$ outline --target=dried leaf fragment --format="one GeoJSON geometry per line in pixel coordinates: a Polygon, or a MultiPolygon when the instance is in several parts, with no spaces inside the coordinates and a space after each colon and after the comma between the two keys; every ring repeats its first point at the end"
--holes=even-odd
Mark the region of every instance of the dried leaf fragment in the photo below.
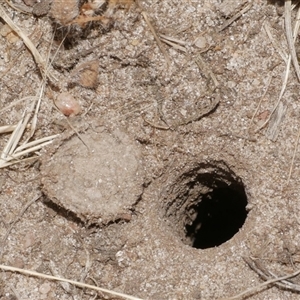
{"type": "Polygon", "coordinates": [[[80,10],[81,10],[81,14],[87,16],[91,16],[95,15],[95,12],[99,10],[106,2],[105,0],[89,0],[89,1],[83,4],[80,10]]]}
{"type": "Polygon", "coordinates": [[[72,72],[71,74],[71,78],[70,83],[77,84],[78,84],[83,87],[88,88],[96,88],[98,84],[98,82],[99,64],[97,60],[93,60],[78,65],[72,72]]]}
{"type": "Polygon", "coordinates": [[[12,44],[18,41],[19,40],[19,36],[6,24],[4,24],[0,29],[0,34],[1,36],[6,37],[7,41],[12,44]]]}
{"type": "Polygon", "coordinates": [[[50,13],[53,18],[54,18],[56,22],[62,25],[67,25],[71,23],[79,14],[79,0],[63,0],[65,1],[59,0],[53,0],[50,13]]]}

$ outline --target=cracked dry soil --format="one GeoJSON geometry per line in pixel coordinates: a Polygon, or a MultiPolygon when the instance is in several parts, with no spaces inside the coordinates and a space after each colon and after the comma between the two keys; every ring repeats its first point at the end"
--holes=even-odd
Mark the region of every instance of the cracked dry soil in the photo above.
{"type": "MultiPolygon", "coordinates": [[[[83,28],[73,25],[65,41],[55,57],[51,71],[58,80],[57,86],[48,84],[42,101],[35,138],[61,133],[60,137],[50,146],[42,150],[40,157],[30,164],[24,163],[0,170],[0,236],[4,237],[9,227],[13,226],[8,236],[1,244],[1,263],[89,283],[144,299],[162,300],[217,299],[232,296],[264,282],[242,259],[250,256],[259,259],[266,268],[279,276],[291,273],[299,268],[300,254],[299,206],[299,177],[300,155],[296,153],[291,180],[287,181],[299,126],[298,84],[293,69],[282,102],[286,112],[277,132],[271,136],[269,127],[256,131],[266,119],[278,99],[286,64],[265,32],[267,27],[283,50],[287,52],[282,3],[254,0],[246,12],[222,31],[218,31],[225,22],[241,10],[249,2],[228,0],[170,1],[142,0],[140,4],[158,33],[176,40],[175,45],[162,44],[171,62],[169,66],[139,8],[133,3],[130,8],[115,7],[111,13],[112,23],[94,22],[83,28]],[[62,92],[71,94],[83,108],[81,114],[67,119],[54,107],[53,102],[62,92]],[[86,80],[77,73],[92,62],[100,65],[92,69],[98,80],[86,80]],[[40,195],[39,199],[30,205],[17,222],[13,223],[27,203],[40,195]]],[[[0,21],[0,103],[2,109],[15,100],[36,95],[41,83],[41,78],[30,53],[21,41],[0,21]]],[[[8,272],[1,272],[0,299],[119,299],[114,297],[64,284],[8,272]]],[[[44,58],[51,47],[53,57],[65,33],[65,27],[57,29],[53,45],[50,44],[56,23],[49,14],[38,16],[26,15],[5,6],[13,20],[33,41],[44,58]]],[[[298,293],[272,285],[251,295],[246,299],[299,299],[298,293]]],[[[1,113],[1,125],[16,124],[30,101],[26,100],[1,113]]],[[[1,135],[0,142],[2,150],[9,136],[1,135]]],[[[30,7],[34,1],[17,1],[30,7]]]]}

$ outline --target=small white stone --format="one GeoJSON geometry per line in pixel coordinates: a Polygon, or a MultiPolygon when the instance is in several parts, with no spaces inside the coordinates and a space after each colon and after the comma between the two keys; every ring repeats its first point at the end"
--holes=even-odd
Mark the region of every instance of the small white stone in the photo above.
{"type": "Polygon", "coordinates": [[[202,36],[198,37],[195,41],[195,46],[200,49],[204,49],[207,48],[208,45],[207,40],[204,36],[202,36]]]}
{"type": "Polygon", "coordinates": [[[46,282],[42,284],[39,288],[39,292],[42,294],[48,294],[51,289],[51,287],[49,283],[46,282]]]}

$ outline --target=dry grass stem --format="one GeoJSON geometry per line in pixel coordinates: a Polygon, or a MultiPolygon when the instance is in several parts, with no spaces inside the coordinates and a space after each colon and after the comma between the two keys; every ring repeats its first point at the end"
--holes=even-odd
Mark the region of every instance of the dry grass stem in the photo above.
{"type": "Polygon", "coordinates": [[[244,257],[244,259],[251,269],[255,271],[261,278],[268,281],[273,279],[274,277],[275,279],[282,278],[278,281],[274,282],[274,285],[278,286],[278,287],[290,290],[299,292],[300,291],[300,287],[299,285],[287,280],[293,277],[295,277],[299,274],[299,270],[294,273],[290,275],[289,274],[287,278],[280,277],[275,274],[267,269],[262,263],[260,259],[251,257],[247,258],[248,257],[244,257]]]}
{"type": "MultiPolygon", "coordinates": [[[[35,144],[37,145],[29,147],[27,144],[22,147],[26,147],[29,148],[23,151],[17,152],[9,156],[8,156],[4,159],[0,159],[0,168],[2,168],[13,165],[20,162],[24,162],[32,159],[36,157],[31,157],[27,159],[20,159],[21,157],[25,155],[30,154],[39,150],[52,143],[55,138],[59,136],[60,135],[55,135],[47,137],[35,141],[31,143],[35,144]]],[[[18,147],[17,150],[19,149],[18,147]]]]}
{"type": "Polygon", "coordinates": [[[272,77],[271,75],[267,83],[265,90],[263,94],[260,98],[259,104],[258,105],[250,121],[249,128],[248,126],[248,131],[249,131],[256,115],[257,114],[262,102],[269,88],[272,81],[272,77]]]}
{"type": "MultiPolygon", "coordinates": [[[[295,70],[295,71],[299,82],[300,80],[300,69],[298,61],[294,43],[294,40],[297,35],[298,29],[297,32],[293,33],[292,28],[291,14],[292,10],[292,1],[290,0],[285,0],[284,13],[285,24],[286,36],[289,49],[291,57],[295,70]]],[[[297,21],[299,22],[298,19],[297,17],[297,21]]],[[[298,10],[299,11],[300,7],[298,10]]]]}
{"type": "MultiPolygon", "coordinates": [[[[46,82],[45,79],[42,83],[37,96],[33,97],[27,97],[20,100],[34,99],[33,100],[28,110],[25,110],[21,119],[15,127],[14,125],[14,129],[0,156],[0,168],[2,168],[15,164],[19,162],[24,161],[24,159],[19,160],[22,156],[27,155],[34,152],[39,150],[45,146],[51,143],[59,135],[54,135],[36,140],[31,142],[28,142],[32,137],[34,135],[37,123],[37,119],[40,106],[44,92],[46,82]],[[30,131],[27,137],[21,146],[19,144],[24,135],[27,128],[30,128],[30,131]],[[28,123],[31,119],[31,124],[28,123]]],[[[45,70],[45,76],[49,72],[47,67],[45,70]]],[[[14,101],[14,105],[15,104],[21,101],[14,101]]],[[[9,109],[7,107],[1,111],[9,109]]],[[[11,104],[9,107],[13,106],[11,104]]]]}
{"type": "Polygon", "coordinates": [[[31,107],[29,112],[24,112],[21,120],[19,121],[11,135],[2,152],[0,158],[0,169],[24,160],[18,160],[21,156],[26,155],[41,149],[43,147],[51,143],[58,135],[54,135],[44,138],[28,143],[28,139],[21,147],[17,147],[19,143],[24,134],[25,131],[28,126],[29,121],[31,116],[31,113],[35,106],[34,102],[31,107]]]}
{"type": "Polygon", "coordinates": [[[109,295],[120,297],[124,299],[131,300],[141,300],[143,299],[139,298],[121,293],[110,290],[95,286],[76,281],[63,278],[55,276],[53,276],[29,270],[17,268],[12,266],[0,265],[0,269],[7,271],[14,272],[16,272],[27,275],[40,278],[56,281],[59,281],[69,283],[79,287],[90,289],[108,294],[109,295]]]}
{"type": "MultiPolygon", "coordinates": [[[[28,137],[27,138],[25,143],[27,143],[29,139],[33,136],[35,131],[37,122],[38,112],[39,111],[42,98],[43,94],[44,94],[45,82],[44,80],[41,85],[41,87],[39,91],[39,95],[37,99],[35,107],[33,116],[32,117],[30,129],[30,133],[28,137]]],[[[46,71],[47,73],[47,70],[46,71]]]]}
{"type": "Polygon", "coordinates": [[[273,36],[270,29],[270,25],[268,21],[265,21],[263,26],[265,30],[265,31],[269,38],[273,46],[277,51],[281,58],[287,63],[288,59],[288,55],[284,50],[279,43],[273,36]]]}
{"type": "Polygon", "coordinates": [[[161,41],[170,46],[174,48],[175,49],[179,50],[186,53],[187,52],[186,48],[170,41],[166,39],[162,38],[161,37],[161,41]]]}
{"type": "Polygon", "coordinates": [[[27,36],[13,21],[7,14],[1,4],[0,5],[0,16],[9,26],[12,30],[16,32],[23,41],[27,47],[31,52],[40,70],[42,75],[44,78],[48,77],[52,80],[56,79],[55,77],[46,72],[47,69],[46,62],[42,57],[32,42],[27,36]]]}
{"type": "Polygon", "coordinates": [[[8,110],[18,104],[25,101],[29,100],[36,101],[37,99],[37,97],[33,96],[29,96],[16,100],[12,102],[8,105],[0,110],[0,113],[2,113],[8,110]]]}
{"type": "Polygon", "coordinates": [[[30,7],[22,3],[12,3],[11,1],[7,0],[4,1],[8,4],[6,5],[8,5],[15,10],[20,12],[23,13],[28,14],[32,14],[32,9],[33,11],[32,7],[30,7]]]}
{"type": "Polygon", "coordinates": [[[6,161],[6,158],[11,154],[12,154],[16,147],[16,142],[18,143],[24,131],[24,129],[22,133],[21,130],[21,128],[24,121],[24,112],[22,117],[23,118],[19,121],[15,129],[10,137],[3,150],[0,157],[0,161],[2,160],[6,161]],[[21,135],[20,133],[21,131],[21,135]]]}
{"type": "Polygon", "coordinates": [[[223,31],[226,28],[236,20],[239,18],[245,13],[249,10],[251,9],[252,5],[252,3],[250,3],[247,5],[241,10],[231,18],[223,24],[219,30],[217,31],[219,32],[223,31]]]}
{"type": "MultiPolygon", "coordinates": [[[[49,260],[49,268],[52,275],[56,277],[61,277],[61,276],[56,265],[55,264],[52,260],[49,260]]],[[[65,291],[68,293],[72,293],[72,286],[67,282],[62,281],[58,283],[60,284],[60,285],[63,289],[65,291]]]]}
{"type": "Polygon", "coordinates": [[[144,118],[144,121],[151,126],[157,129],[165,130],[169,130],[170,128],[170,127],[159,125],[157,125],[148,120],[144,118]]]}
{"type": "Polygon", "coordinates": [[[162,52],[166,60],[168,66],[172,65],[171,64],[171,62],[169,56],[167,52],[164,48],[160,39],[150,21],[146,12],[144,11],[141,12],[147,24],[155,39],[161,52],[162,52]]]}
{"type": "Polygon", "coordinates": [[[280,128],[280,125],[286,112],[287,108],[287,104],[280,102],[276,109],[272,115],[272,116],[270,119],[267,130],[265,134],[266,137],[271,140],[275,142],[278,137],[280,128]]]}
{"type": "Polygon", "coordinates": [[[187,51],[186,46],[185,48],[186,43],[178,39],[161,34],[160,35],[160,40],[170,46],[171,46],[176,49],[186,53],[187,51]]]}
{"type": "MultiPolygon", "coordinates": [[[[271,278],[271,279],[267,276],[266,276],[264,271],[259,267],[255,264],[255,260],[250,258],[244,258],[244,259],[251,268],[252,269],[258,273],[262,278],[266,280],[265,282],[254,287],[246,290],[237,295],[236,295],[232,297],[219,299],[222,300],[229,300],[242,299],[249,296],[259,292],[262,288],[266,287],[273,284],[277,285],[280,287],[288,288],[295,291],[300,291],[300,286],[296,287],[297,286],[293,284],[293,288],[292,289],[290,285],[287,284],[283,285],[279,282],[283,282],[287,279],[289,279],[295,277],[300,274],[300,269],[295,272],[291,274],[280,277],[271,278]],[[295,289],[299,288],[299,290],[295,289]]],[[[287,283],[291,284],[290,282],[287,283]]]]}
{"type": "MultiPolygon", "coordinates": [[[[19,36],[23,38],[24,42],[31,51],[34,56],[36,61],[41,69],[42,74],[44,79],[41,84],[36,96],[29,96],[13,102],[8,106],[1,110],[0,113],[5,111],[22,101],[27,100],[32,100],[29,108],[25,110],[21,119],[17,125],[13,126],[13,130],[11,135],[2,152],[0,158],[0,169],[32,158],[27,158],[19,159],[23,156],[36,152],[53,141],[58,135],[54,135],[29,142],[29,141],[33,136],[35,132],[37,124],[38,115],[46,84],[49,71],[49,65],[50,49],[46,61],[44,61],[33,44],[13,22],[7,15],[0,4],[0,16],[6,21],[9,26],[19,34],[19,36]],[[22,145],[19,144],[24,135],[27,128],[31,128],[22,145]]],[[[12,127],[4,126],[6,127],[2,127],[2,133],[12,129],[12,127]]]]}
{"type": "Polygon", "coordinates": [[[36,151],[40,149],[46,145],[50,144],[53,140],[59,136],[59,134],[55,134],[57,135],[54,135],[38,139],[28,143],[22,145],[17,148],[16,148],[14,156],[20,157],[19,156],[27,154],[31,152],[36,151]],[[21,151],[22,150],[24,151],[21,151]]]}
{"type": "Polygon", "coordinates": [[[90,150],[88,146],[85,142],[84,140],[76,128],[71,124],[70,120],[66,117],[66,120],[70,128],[72,129],[79,139],[84,145],[88,150],[90,150]]]}
{"type": "Polygon", "coordinates": [[[269,116],[266,120],[260,127],[255,130],[255,134],[256,133],[265,127],[269,122],[272,117],[272,116],[275,112],[277,108],[281,102],[281,99],[284,93],[287,83],[288,79],[288,75],[291,61],[290,56],[289,57],[287,63],[285,75],[284,80],[280,94],[278,99],[269,116]]]}
{"type": "Polygon", "coordinates": [[[183,41],[176,38],[171,37],[166,35],[160,34],[159,36],[164,39],[175,43],[183,46],[186,46],[186,42],[183,41]]]}
{"type": "MultiPolygon", "coordinates": [[[[290,53],[286,62],[286,69],[284,78],[280,94],[278,99],[269,116],[265,122],[257,129],[254,131],[256,132],[260,131],[263,128],[268,124],[272,116],[276,110],[278,106],[285,91],[287,85],[289,74],[292,56],[291,58],[291,54],[290,53]]],[[[295,42],[300,25],[300,7],[297,12],[296,21],[294,28],[293,37],[293,41],[295,42]]]]}
{"type": "MultiPolygon", "coordinates": [[[[16,125],[6,125],[4,126],[0,126],[0,134],[13,132],[16,128],[18,126],[16,125]]],[[[28,129],[30,126],[27,126],[28,129]]]]}

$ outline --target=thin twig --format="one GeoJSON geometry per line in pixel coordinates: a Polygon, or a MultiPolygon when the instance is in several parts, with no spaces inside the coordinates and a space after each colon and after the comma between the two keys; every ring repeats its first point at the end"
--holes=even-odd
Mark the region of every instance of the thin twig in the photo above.
{"type": "Polygon", "coordinates": [[[18,160],[20,157],[37,151],[48,145],[52,143],[55,138],[59,136],[59,134],[55,135],[54,135],[47,137],[42,138],[23,145],[17,148],[10,154],[6,152],[5,153],[3,149],[2,155],[5,154],[4,158],[0,158],[0,168],[2,168],[15,164],[19,162],[24,162],[31,158],[24,158],[20,160],[18,160]]]}
{"type": "Polygon", "coordinates": [[[277,51],[278,53],[285,62],[287,63],[288,58],[288,54],[284,51],[279,43],[273,36],[270,29],[270,25],[269,22],[265,21],[263,25],[264,29],[270,40],[273,45],[273,46],[277,51]]]}
{"type": "Polygon", "coordinates": [[[158,129],[165,130],[169,130],[170,128],[170,127],[159,125],[157,125],[148,120],[144,118],[144,121],[153,127],[158,129]]]}
{"type": "MultiPolygon", "coordinates": [[[[12,132],[16,129],[17,125],[6,125],[4,126],[0,126],[0,131],[1,135],[3,133],[8,133],[12,132]]],[[[29,125],[26,127],[28,128],[31,126],[29,125]]]]}
{"type": "Polygon", "coordinates": [[[30,100],[35,101],[36,101],[36,97],[34,96],[28,96],[23,98],[22,98],[14,101],[9,104],[9,105],[5,107],[0,110],[0,113],[2,113],[6,111],[12,107],[13,107],[18,104],[24,101],[30,100]]]}
{"type": "Polygon", "coordinates": [[[25,145],[33,136],[34,135],[37,123],[38,116],[38,112],[40,108],[40,106],[44,91],[45,87],[45,83],[44,79],[41,85],[41,89],[40,87],[39,94],[37,102],[36,100],[35,110],[32,117],[30,129],[30,132],[27,138],[24,143],[25,145]]]}
{"type": "Polygon", "coordinates": [[[28,125],[29,120],[32,112],[35,106],[35,101],[31,106],[28,112],[24,111],[22,118],[18,123],[1,153],[0,160],[0,169],[16,162],[9,162],[25,154],[36,151],[40,149],[44,146],[52,142],[56,135],[49,137],[45,138],[29,143],[23,144],[19,150],[23,149],[28,148],[28,149],[22,152],[16,153],[17,147],[28,125]]]}
{"type": "MultiPolygon", "coordinates": [[[[56,277],[61,277],[61,276],[57,267],[54,262],[50,259],[49,262],[49,268],[52,275],[56,277]]],[[[67,293],[71,293],[72,291],[73,286],[70,286],[70,284],[66,282],[62,281],[58,283],[60,284],[60,285],[67,293]]]]}
{"type": "MultiPolygon", "coordinates": [[[[244,257],[244,259],[249,266],[258,274],[265,280],[269,280],[273,278],[277,278],[279,277],[272,272],[266,269],[262,264],[260,260],[261,259],[248,258],[244,257]]],[[[290,290],[299,292],[300,290],[300,286],[292,282],[285,279],[283,279],[278,282],[275,282],[274,285],[281,288],[288,289],[290,290]]]]}
{"type": "Polygon", "coordinates": [[[187,52],[187,49],[186,48],[171,41],[167,39],[163,38],[161,38],[161,41],[170,46],[174,48],[175,49],[179,50],[185,53],[187,52]]]}
{"type": "Polygon", "coordinates": [[[152,25],[150,21],[146,12],[144,11],[141,12],[147,24],[155,39],[161,52],[162,52],[165,58],[168,65],[169,67],[171,64],[171,62],[169,56],[167,52],[164,48],[161,41],[156,32],[156,31],[152,25]]]}
{"type": "Polygon", "coordinates": [[[15,150],[14,146],[13,146],[19,135],[20,129],[24,120],[24,112],[22,118],[20,121],[19,121],[15,129],[11,135],[3,150],[2,151],[0,158],[0,163],[1,165],[1,161],[6,161],[7,157],[15,150]]]}
{"type": "Polygon", "coordinates": [[[250,128],[258,111],[265,96],[270,86],[272,80],[272,76],[271,75],[268,81],[264,92],[263,91],[263,95],[260,98],[259,104],[258,104],[256,109],[251,119],[249,125],[248,130],[248,132],[250,128]]]}
{"type": "Polygon", "coordinates": [[[291,17],[292,5],[292,1],[290,0],[285,0],[284,11],[285,27],[286,31],[286,35],[290,53],[297,77],[298,77],[298,81],[300,81],[300,69],[295,48],[294,41],[295,33],[295,31],[293,36],[292,25],[291,17]]]}
{"type": "Polygon", "coordinates": [[[0,269],[12,272],[16,272],[27,275],[50,280],[66,282],[74,285],[79,287],[91,289],[111,295],[116,296],[118,296],[124,299],[133,300],[141,300],[143,299],[139,298],[121,293],[106,289],[76,281],[63,278],[49,275],[29,270],[17,268],[15,267],[3,265],[0,264],[0,269]]]}
{"type": "MultiPolygon", "coordinates": [[[[24,144],[16,148],[15,153],[16,154],[18,154],[22,151],[20,150],[25,150],[28,151],[23,154],[23,155],[31,152],[36,151],[36,149],[32,150],[32,147],[38,146],[45,143],[53,140],[59,136],[60,134],[50,136],[41,138],[42,139],[35,140],[31,142],[24,144]]],[[[11,156],[14,157],[14,155],[11,156]]]]}
{"type": "Polygon", "coordinates": [[[265,133],[265,136],[269,139],[275,142],[279,134],[280,125],[285,115],[287,109],[287,105],[282,102],[280,102],[276,110],[273,114],[271,119],[270,120],[268,127],[265,133]]]}
{"type": "Polygon", "coordinates": [[[27,36],[13,21],[7,14],[1,4],[0,5],[0,16],[8,25],[12,30],[16,32],[23,41],[32,54],[40,70],[43,77],[47,77],[52,80],[55,79],[56,81],[56,78],[52,75],[45,71],[47,69],[45,60],[42,57],[35,46],[32,42],[27,36]]]}
{"type": "Polygon", "coordinates": [[[21,3],[13,3],[7,0],[5,0],[7,4],[15,10],[26,14],[32,14],[33,8],[21,3]]]}
{"type": "Polygon", "coordinates": [[[183,41],[173,37],[168,36],[163,34],[159,34],[160,38],[162,38],[175,43],[181,45],[185,47],[186,46],[186,42],[183,41]]]}
{"type": "MultiPolygon", "coordinates": [[[[276,110],[283,96],[287,85],[289,74],[290,67],[292,58],[290,53],[287,60],[286,65],[286,69],[284,78],[281,90],[277,102],[273,108],[269,116],[265,122],[257,129],[255,130],[255,134],[256,133],[266,126],[270,120],[273,114],[276,110]]],[[[299,32],[300,22],[300,7],[299,7],[296,18],[296,23],[294,27],[293,37],[294,41],[295,42],[297,35],[298,30],[299,32]]]]}
{"type": "Polygon", "coordinates": [[[222,31],[231,24],[245,13],[252,7],[252,3],[249,3],[249,4],[236,14],[222,25],[220,29],[217,31],[220,32],[222,31]]]}
{"type": "Polygon", "coordinates": [[[170,46],[174,48],[175,49],[179,50],[186,53],[187,51],[186,46],[185,48],[186,43],[178,39],[161,34],[160,35],[160,40],[170,46]]]}
{"type": "MultiPolygon", "coordinates": [[[[268,285],[280,282],[280,281],[295,277],[300,274],[300,270],[297,270],[297,271],[291,274],[280,277],[270,279],[261,284],[258,285],[252,288],[250,288],[234,296],[227,298],[223,298],[219,300],[229,300],[242,299],[244,296],[256,293],[264,287],[268,286],[268,285]]],[[[252,269],[257,269],[257,268],[254,264],[250,258],[244,258],[245,260],[252,269]]],[[[264,272],[262,272],[260,269],[259,274],[259,275],[264,272]]]]}

